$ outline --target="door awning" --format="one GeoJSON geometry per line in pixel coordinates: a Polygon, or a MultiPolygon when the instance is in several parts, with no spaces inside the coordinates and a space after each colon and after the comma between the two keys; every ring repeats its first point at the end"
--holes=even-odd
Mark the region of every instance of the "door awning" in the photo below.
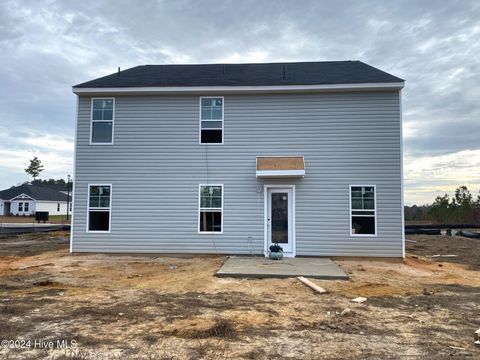
{"type": "Polygon", "coordinates": [[[258,156],[256,159],[256,177],[259,178],[286,177],[305,177],[305,165],[303,156],[258,156]]]}

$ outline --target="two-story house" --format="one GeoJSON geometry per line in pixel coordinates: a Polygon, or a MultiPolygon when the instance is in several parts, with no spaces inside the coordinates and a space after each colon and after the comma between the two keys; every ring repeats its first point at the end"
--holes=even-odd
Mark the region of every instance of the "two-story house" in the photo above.
{"type": "Polygon", "coordinates": [[[279,242],[287,256],[361,256],[404,257],[402,159],[401,91],[405,81],[359,61],[285,63],[188,65],[153,65],[139,66],[74,86],[73,91],[78,98],[75,143],[74,211],[71,242],[71,252],[266,254],[270,244],[279,242]]]}

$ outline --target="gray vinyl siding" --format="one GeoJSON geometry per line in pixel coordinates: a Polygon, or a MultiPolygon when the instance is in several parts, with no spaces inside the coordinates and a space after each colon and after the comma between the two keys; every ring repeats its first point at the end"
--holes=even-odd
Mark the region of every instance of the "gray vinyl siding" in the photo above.
{"type": "Polygon", "coordinates": [[[76,172],[74,202],[73,252],[128,252],[262,254],[264,250],[264,184],[294,184],[296,188],[296,255],[325,256],[402,256],[401,151],[399,92],[372,92],[340,93],[224,95],[224,145],[199,145],[199,96],[115,96],[114,145],[89,145],[91,97],[79,97],[76,154],[76,172]],[[350,237],[349,184],[376,185],[377,205],[377,237],[350,237]],[[224,184],[223,234],[198,234],[198,184],[224,184]],[[112,184],[111,232],[104,234],[86,233],[88,183],[112,184]],[[305,156],[306,176],[302,179],[255,179],[255,158],[262,155],[301,155],[305,156]]]}

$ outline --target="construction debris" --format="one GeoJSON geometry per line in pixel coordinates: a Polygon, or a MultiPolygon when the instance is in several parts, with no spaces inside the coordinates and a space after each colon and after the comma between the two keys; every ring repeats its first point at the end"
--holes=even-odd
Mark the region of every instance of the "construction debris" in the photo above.
{"type": "Polygon", "coordinates": [[[427,295],[427,296],[435,294],[434,293],[434,292],[425,288],[424,288],[422,292],[423,295],[427,295]]]}
{"type": "Polygon", "coordinates": [[[480,341],[480,328],[474,332],[474,340],[476,341],[480,341]]]}
{"type": "Polygon", "coordinates": [[[465,350],[465,348],[454,346],[449,346],[449,348],[456,350],[465,350]]]}
{"type": "Polygon", "coordinates": [[[328,291],[321,287],[315,284],[309,280],[302,276],[296,278],[305,285],[309,287],[315,291],[316,292],[321,294],[325,293],[329,292],[328,291]]]}
{"type": "Polygon", "coordinates": [[[449,258],[454,257],[458,257],[458,255],[450,254],[443,255],[439,254],[434,255],[427,256],[425,257],[433,258],[444,257],[449,258]]]}
{"type": "MultiPolygon", "coordinates": [[[[41,264],[29,266],[22,266],[17,268],[17,270],[25,270],[39,267],[48,266],[52,266],[55,264],[51,263],[43,263],[45,264],[41,264]]],[[[16,269],[11,269],[14,270],[16,269]]]]}
{"type": "Polygon", "coordinates": [[[362,297],[358,297],[353,299],[350,301],[357,303],[362,303],[368,300],[366,299],[368,298],[362,297]]]}
{"type": "Polygon", "coordinates": [[[342,315],[342,317],[350,313],[351,311],[351,309],[349,308],[347,308],[343,310],[340,314],[341,317],[342,315]]]}
{"type": "Polygon", "coordinates": [[[130,279],[142,277],[142,274],[131,274],[126,277],[129,279],[130,279]]]}

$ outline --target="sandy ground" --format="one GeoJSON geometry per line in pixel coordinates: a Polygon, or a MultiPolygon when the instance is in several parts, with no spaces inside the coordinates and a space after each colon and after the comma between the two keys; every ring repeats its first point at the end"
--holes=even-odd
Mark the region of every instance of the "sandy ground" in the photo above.
{"type": "Polygon", "coordinates": [[[48,350],[30,347],[0,350],[2,358],[99,359],[278,359],[402,359],[480,358],[480,348],[473,344],[473,332],[480,327],[480,279],[475,256],[470,256],[478,244],[478,240],[437,236],[412,236],[407,257],[404,262],[346,260],[336,261],[352,278],[348,281],[314,281],[330,292],[319,296],[294,279],[267,279],[257,280],[218,278],[212,276],[225,260],[225,256],[130,256],[87,254],[71,256],[68,252],[67,233],[59,233],[22,235],[0,238],[0,340],[35,340],[76,342],[76,346],[65,349],[61,343],[48,350]],[[460,256],[453,258],[429,258],[425,256],[447,254],[441,250],[447,244],[448,255],[453,252],[460,256]],[[367,301],[361,304],[350,302],[356,296],[368,297],[367,301]]]}

